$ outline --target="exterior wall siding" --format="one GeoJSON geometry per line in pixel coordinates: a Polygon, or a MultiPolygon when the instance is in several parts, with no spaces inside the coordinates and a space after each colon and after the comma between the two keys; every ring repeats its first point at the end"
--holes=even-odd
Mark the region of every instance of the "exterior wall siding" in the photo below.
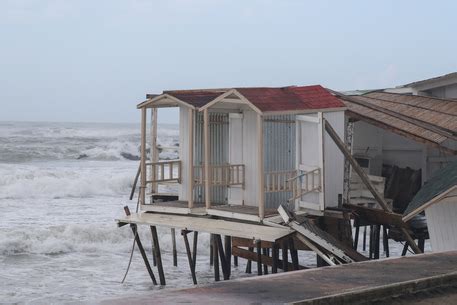
{"type": "MultiPolygon", "coordinates": [[[[270,116],[266,117],[263,125],[264,133],[264,172],[286,170],[294,170],[295,168],[296,143],[295,138],[295,123],[292,122],[295,120],[295,115],[279,115],[275,116],[270,116]]],[[[292,197],[292,192],[276,192],[274,193],[266,193],[265,198],[265,204],[266,208],[278,208],[280,204],[287,204],[287,200],[292,197]]]]}
{"type": "Polygon", "coordinates": [[[426,209],[425,211],[432,249],[435,252],[440,252],[444,251],[457,250],[457,222],[455,221],[457,218],[457,198],[452,202],[443,203],[439,202],[426,209]]]}

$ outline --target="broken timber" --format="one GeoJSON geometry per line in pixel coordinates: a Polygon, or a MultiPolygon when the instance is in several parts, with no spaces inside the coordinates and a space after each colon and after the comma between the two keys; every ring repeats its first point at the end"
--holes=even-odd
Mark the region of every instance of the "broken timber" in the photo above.
{"type": "MultiPolygon", "coordinates": [[[[362,169],[352,155],[338,135],[329,122],[323,119],[324,127],[326,131],[343,154],[350,163],[356,173],[358,174],[362,181],[371,193],[375,199],[383,209],[383,210],[387,212],[391,212],[388,205],[384,199],[373,186],[369,180],[366,173],[362,169]]],[[[416,244],[412,238],[409,233],[405,228],[405,226],[401,226],[400,228],[406,240],[416,254],[423,253],[416,244]]]]}
{"type": "Polygon", "coordinates": [[[367,260],[367,258],[351,248],[345,246],[328,233],[320,229],[308,220],[305,220],[300,223],[294,219],[288,211],[282,206],[277,209],[284,221],[288,226],[297,232],[297,238],[309,247],[324,260],[331,265],[367,260]]]}

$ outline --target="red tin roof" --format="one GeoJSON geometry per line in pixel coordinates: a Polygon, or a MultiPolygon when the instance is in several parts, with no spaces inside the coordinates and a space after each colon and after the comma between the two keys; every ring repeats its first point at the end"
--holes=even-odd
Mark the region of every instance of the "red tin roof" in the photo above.
{"type": "Polygon", "coordinates": [[[253,104],[263,112],[270,111],[281,111],[300,110],[321,109],[345,107],[344,103],[327,91],[326,89],[319,85],[312,86],[295,86],[279,88],[241,88],[236,89],[253,104]]]}
{"type": "MultiPolygon", "coordinates": [[[[344,103],[320,85],[315,85],[311,86],[293,86],[278,88],[259,87],[243,88],[234,88],[240,93],[249,101],[261,111],[265,112],[269,111],[274,112],[301,110],[305,110],[337,108],[345,107],[344,103]]],[[[224,89],[213,89],[165,91],[163,92],[195,107],[199,108],[204,106],[222,94],[232,89],[228,88],[224,89]]]]}

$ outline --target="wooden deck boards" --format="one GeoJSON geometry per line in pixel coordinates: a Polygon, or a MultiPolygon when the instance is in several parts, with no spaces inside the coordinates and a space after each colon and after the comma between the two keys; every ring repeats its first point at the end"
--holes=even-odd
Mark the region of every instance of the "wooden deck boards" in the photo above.
{"type": "Polygon", "coordinates": [[[142,304],[216,304],[220,303],[229,304],[282,304],[287,303],[318,304],[348,304],[362,300],[368,304],[373,299],[405,294],[426,289],[441,287],[447,284],[457,284],[457,252],[450,252],[419,255],[358,263],[284,273],[272,275],[234,280],[212,284],[207,286],[175,290],[165,290],[153,292],[142,296],[135,296],[99,302],[99,304],[129,304],[133,305],[142,304]]]}
{"type": "Polygon", "coordinates": [[[204,216],[173,215],[160,213],[132,213],[131,215],[115,220],[119,223],[132,223],[157,226],[161,226],[186,230],[233,236],[256,240],[257,239],[272,242],[292,233],[293,231],[287,228],[279,228],[256,224],[251,224],[233,221],[229,221],[220,219],[214,219],[204,216]]]}

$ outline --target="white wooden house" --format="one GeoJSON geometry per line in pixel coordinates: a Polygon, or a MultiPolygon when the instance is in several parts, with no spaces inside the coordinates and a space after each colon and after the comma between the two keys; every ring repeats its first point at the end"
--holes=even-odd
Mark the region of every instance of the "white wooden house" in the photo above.
{"type": "Polygon", "coordinates": [[[323,130],[323,118],[331,124],[340,137],[344,139],[344,117],[345,105],[321,86],[295,86],[279,88],[240,88],[166,91],[158,95],[148,95],[147,100],[137,106],[141,111],[141,169],[140,196],[141,210],[181,214],[203,214],[257,221],[264,219],[281,204],[288,203],[297,210],[302,209],[318,214],[330,206],[337,206],[339,194],[343,193],[343,177],[344,157],[328,135],[323,130]],[[162,161],[158,160],[157,139],[157,120],[158,110],[164,107],[179,107],[180,160],[162,161]],[[178,183],[178,201],[156,202],[155,198],[159,195],[158,186],[162,183],[178,183]],[[151,158],[147,161],[146,146],[149,141],[152,148],[151,158]],[[151,125],[146,121],[151,116],[151,125]],[[147,132],[148,125],[152,129],[147,132]]]}
{"type": "Polygon", "coordinates": [[[419,191],[410,203],[404,214],[403,221],[408,221],[421,212],[425,211],[430,238],[432,250],[437,252],[446,251],[457,250],[457,224],[456,220],[457,216],[457,161],[451,163],[444,168],[438,171],[435,176],[428,181],[419,191]]]}

